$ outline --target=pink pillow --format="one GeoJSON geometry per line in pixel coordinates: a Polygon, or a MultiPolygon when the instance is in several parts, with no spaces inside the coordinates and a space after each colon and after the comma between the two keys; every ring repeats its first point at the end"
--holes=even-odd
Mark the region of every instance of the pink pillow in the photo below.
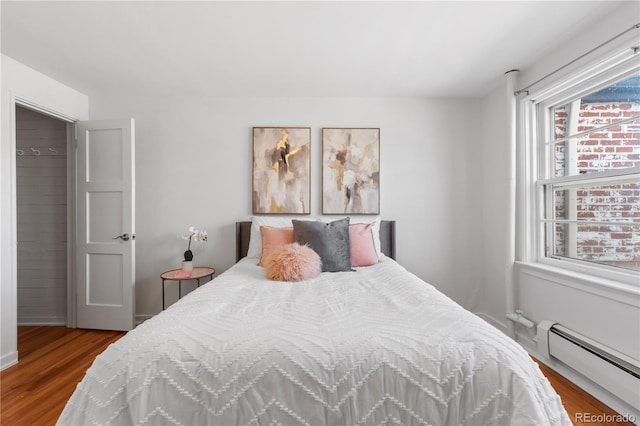
{"type": "Polygon", "coordinates": [[[317,277],[320,273],[322,268],[320,256],[312,249],[309,246],[292,243],[274,249],[266,255],[263,254],[265,275],[268,279],[278,281],[301,281],[317,277]]]}
{"type": "Polygon", "coordinates": [[[263,266],[265,257],[272,251],[286,244],[295,242],[293,228],[278,228],[265,226],[261,226],[260,229],[262,237],[262,255],[258,265],[263,266]]]}
{"type": "Polygon", "coordinates": [[[351,224],[349,228],[351,263],[353,267],[368,266],[378,263],[379,259],[375,247],[372,229],[373,223],[364,224],[351,224]]]}

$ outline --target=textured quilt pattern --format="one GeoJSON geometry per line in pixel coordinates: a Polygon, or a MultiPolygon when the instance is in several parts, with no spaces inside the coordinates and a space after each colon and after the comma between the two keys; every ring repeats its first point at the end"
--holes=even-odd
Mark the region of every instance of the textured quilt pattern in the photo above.
{"type": "Polygon", "coordinates": [[[255,259],[245,259],[213,281],[192,292],[165,311],[137,327],[101,354],[78,386],[59,419],[59,425],[175,424],[180,425],[256,425],[260,424],[345,425],[413,424],[436,425],[542,425],[571,424],[557,394],[525,351],[512,340],[386,257],[381,263],[352,272],[324,273],[314,280],[295,283],[267,281],[255,259]]]}

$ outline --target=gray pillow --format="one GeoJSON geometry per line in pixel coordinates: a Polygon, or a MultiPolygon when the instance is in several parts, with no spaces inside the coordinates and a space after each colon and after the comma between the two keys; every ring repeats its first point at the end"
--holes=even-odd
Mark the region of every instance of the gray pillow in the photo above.
{"type": "Polygon", "coordinates": [[[349,236],[349,218],[339,220],[328,223],[292,220],[294,231],[294,238],[297,243],[302,244],[308,244],[321,258],[323,272],[351,271],[350,241],[349,236]]]}

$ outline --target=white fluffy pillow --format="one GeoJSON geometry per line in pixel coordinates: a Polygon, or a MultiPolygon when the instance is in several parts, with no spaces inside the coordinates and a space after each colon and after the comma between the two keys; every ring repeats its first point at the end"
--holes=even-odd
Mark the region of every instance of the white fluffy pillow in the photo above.
{"type": "Polygon", "coordinates": [[[260,230],[260,226],[265,226],[277,228],[292,228],[293,226],[291,219],[315,221],[317,219],[313,218],[296,216],[252,216],[251,219],[252,223],[250,235],[250,239],[247,254],[247,258],[260,258],[262,255],[262,236],[260,230]]]}

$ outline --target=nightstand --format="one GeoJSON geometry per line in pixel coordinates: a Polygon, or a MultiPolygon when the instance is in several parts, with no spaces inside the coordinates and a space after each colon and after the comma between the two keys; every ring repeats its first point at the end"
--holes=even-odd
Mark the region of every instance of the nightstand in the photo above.
{"type": "Polygon", "coordinates": [[[215,269],[210,267],[194,267],[189,276],[182,275],[183,271],[180,269],[175,269],[161,273],[162,285],[162,301],[163,311],[165,308],[165,281],[178,281],[179,285],[179,290],[178,299],[182,298],[181,291],[181,283],[185,280],[197,280],[197,285],[199,288],[201,279],[208,276],[210,280],[213,279],[213,274],[215,273],[215,269]]]}

